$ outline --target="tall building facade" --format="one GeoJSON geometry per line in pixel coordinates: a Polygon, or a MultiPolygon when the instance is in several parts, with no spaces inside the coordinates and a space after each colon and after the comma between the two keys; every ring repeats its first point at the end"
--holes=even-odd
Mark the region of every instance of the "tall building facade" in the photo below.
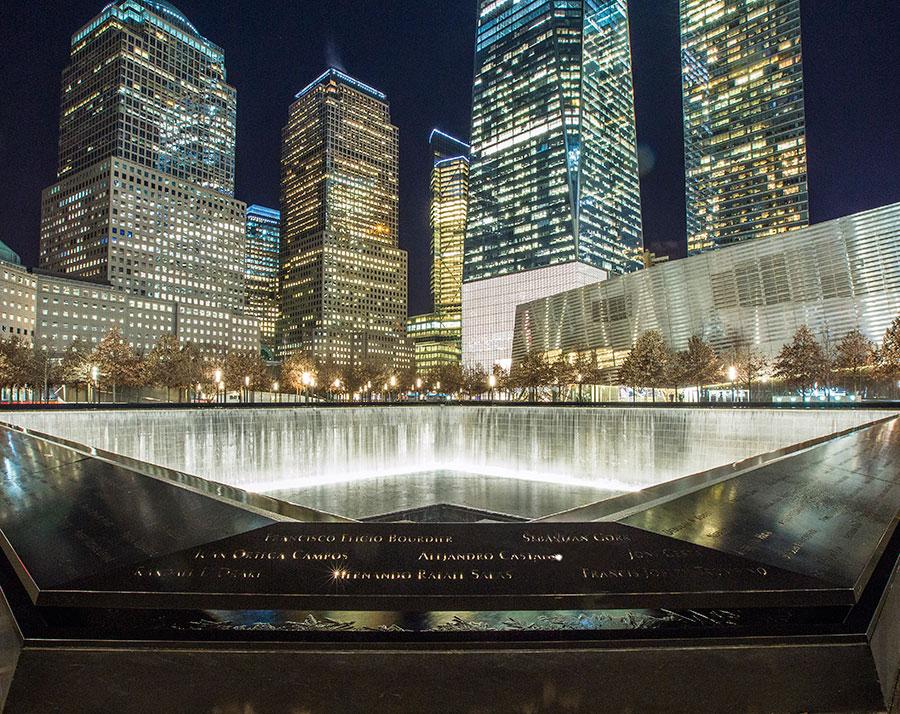
{"type": "Polygon", "coordinates": [[[281,312],[277,327],[277,339],[283,356],[302,350],[321,359],[344,365],[378,361],[400,364],[412,359],[405,335],[407,300],[407,254],[398,247],[398,128],[392,124],[386,95],[331,67],[297,94],[282,134],[281,179],[281,211],[282,219],[280,285],[281,312]]]}
{"type": "Polygon", "coordinates": [[[245,280],[246,292],[246,314],[258,321],[260,332],[260,340],[264,355],[271,359],[275,358],[275,327],[278,315],[278,278],[280,262],[280,211],[254,204],[247,207],[245,280]]]}
{"type": "Polygon", "coordinates": [[[479,7],[473,97],[470,202],[465,249],[463,297],[463,361],[484,366],[510,360],[515,303],[639,268],[642,238],[628,19],[626,0],[547,0],[523,3],[512,0],[482,0],[479,7]]]}
{"type": "Polygon", "coordinates": [[[746,0],[680,0],[688,249],[689,255],[752,238],[772,235],[809,225],[800,15],[800,0],[768,0],[759,3],[746,0]]]}
{"type": "Polygon", "coordinates": [[[245,331],[244,302],[245,204],[233,199],[236,91],[226,83],[223,51],[200,35],[184,15],[169,4],[152,0],[116,0],[72,37],[69,64],[63,74],[60,123],[58,181],[42,193],[40,265],[44,271],[105,283],[129,294],[173,303],[180,337],[202,344],[232,345],[232,330],[245,331]]]}
{"type": "Polygon", "coordinates": [[[425,374],[445,365],[459,364],[461,360],[461,295],[464,243],[467,218],[469,186],[469,145],[435,128],[429,138],[433,161],[430,183],[431,262],[430,283],[434,307],[431,313],[411,317],[407,323],[407,333],[414,345],[416,370],[420,373],[425,374]]]}

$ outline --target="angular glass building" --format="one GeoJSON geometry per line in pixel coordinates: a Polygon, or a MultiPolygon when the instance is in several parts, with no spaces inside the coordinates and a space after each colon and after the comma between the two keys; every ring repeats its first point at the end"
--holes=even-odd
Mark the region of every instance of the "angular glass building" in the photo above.
{"type": "Polygon", "coordinates": [[[487,365],[509,358],[515,295],[533,297],[601,279],[607,274],[638,269],[642,240],[627,7],[624,0],[542,1],[482,0],[479,7],[473,96],[471,190],[465,253],[463,297],[463,349],[465,362],[487,365]],[[503,291],[514,296],[503,317],[495,314],[491,305],[500,297],[487,285],[474,284],[504,276],[503,291]],[[552,268],[552,278],[532,273],[552,268]]]}
{"type": "Polygon", "coordinates": [[[611,381],[638,337],[647,330],[659,330],[672,350],[685,350],[692,335],[700,336],[724,356],[743,346],[752,346],[773,357],[801,325],[809,327],[820,340],[835,344],[848,332],[857,329],[874,342],[880,341],[888,325],[900,312],[900,204],[894,204],[764,239],[749,240],[729,247],[654,266],[632,274],[566,292],[517,306],[513,356],[519,360],[532,350],[551,356],[594,353],[611,381]]]}
{"type": "Polygon", "coordinates": [[[404,331],[407,311],[406,252],[398,248],[398,128],[391,123],[387,97],[381,92],[331,67],[297,94],[282,133],[281,180],[281,204],[282,226],[280,266],[281,313],[277,326],[279,349],[284,356],[301,350],[341,366],[371,361],[406,364],[411,358],[404,331]]]}
{"type": "Polygon", "coordinates": [[[433,301],[432,313],[413,316],[407,322],[407,334],[413,343],[417,373],[426,374],[442,366],[459,364],[461,359],[461,292],[464,242],[467,218],[469,186],[469,145],[435,128],[429,138],[433,159],[430,200],[431,258],[430,283],[433,301]]]}
{"type": "Polygon", "coordinates": [[[772,0],[764,3],[741,0],[680,0],[688,250],[690,254],[752,238],[772,235],[808,225],[808,204],[804,105],[800,21],[800,0],[772,0]]]}
{"type": "Polygon", "coordinates": [[[245,276],[246,298],[246,314],[258,321],[260,329],[260,340],[264,354],[270,359],[274,359],[275,351],[275,326],[278,315],[278,277],[280,261],[280,211],[254,204],[247,207],[245,276]]]}
{"type": "Polygon", "coordinates": [[[236,91],[226,82],[223,50],[201,36],[183,14],[167,3],[153,0],[115,0],[71,38],[70,61],[63,74],[60,120],[58,181],[43,192],[39,267],[50,272],[107,283],[132,295],[175,303],[179,336],[197,343],[237,348],[258,343],[258,335],[245,332],[244,301],[245,204],[233,199],[236,91]]]}

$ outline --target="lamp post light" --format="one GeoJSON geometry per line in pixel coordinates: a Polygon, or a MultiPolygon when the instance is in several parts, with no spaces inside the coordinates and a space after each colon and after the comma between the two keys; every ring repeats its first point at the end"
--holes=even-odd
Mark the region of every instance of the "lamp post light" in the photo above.
{"type": "Polygon", "coordinates": [[[224,381],[219,381],[217,385],[218,400],[224,403],[226,398],[225,385],[224,381]]]}
{"type": "Polygon", "coordinates": [[[223,374],[221,369],[216,369],[214,372],[214,382],[216,390],[216,400],[217,404],[220,401],[221,397],[219,393],[223,382],[222,378],[223,374]]]}
{"type": "Polygon", "coordinates": [[[49,355],[47,346],[44,345],[40,348],[43,354],[44,368],[43,402],[49,402],[48,383],[49,355]]]}
{"type": "Polygon", "coordinates": [[[100,370],[97,365],[92,365],[90,371],[91,378],[93,382],[95,394],[95,402],[99,404],[99,382],[100,370]]]}
{"type": "Polygon", "coordinates": [[[272,389],[274,393],[276,402],[280,402],[279,386],[279,382],[275,380],[272,384],[272,389]]]}
{"type": "Polygon", "coordinates": [[[341,388],[341,380],[337,377],[332,384],[332,386],[338,401],[340,400],[339,391],[341,388]]]}
{"type": "Polygon", "coordinates": [[[250,402],[250,377],[245,375],[244,382],[244,396],[243,400],[246,402],[250,402]]]}
{"type": "Polygon", "coordinates": [[[301,382],[304,388],[303,390],[304,394],[304,401],[308,402],[309,398],[309,389],[311,385],[312,381],[312,374],[308,371],[304,371],[301,376],[301,382]]]}
{"type": "Polygon", "coordinates": [[[579,372],[576,376],[576,382],[578,385],[578,398],[579,404],[582,400],[582,385],[583,375],[579,372]]]}
{"type": "Polygon", "coordinates": [[[735,402],[735,383],[737,376],[737,371],[736,366],[732,365],[727,368],[727,375],[730,382],[731,382],[732,402],[735,402]]]}
{"type": "Polygon", "coordinates": [[[489,400],[493,402],[494,396],[494,390],[497,384],[497,378],[493,373],[488,376],[489,396],[489,400]]]}
{"type": "Polygon", "coordinates": [[[200,400],[202,387],[200,382],[198,382],[196,386],[195,395],[195,401],[199,402],[200,400]]]}

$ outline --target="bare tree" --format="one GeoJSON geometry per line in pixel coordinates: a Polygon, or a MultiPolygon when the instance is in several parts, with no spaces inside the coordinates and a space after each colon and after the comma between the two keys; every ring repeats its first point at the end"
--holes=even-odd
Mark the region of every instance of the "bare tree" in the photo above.
{"type": "Polygon", "coordinates": [[[75,389],[75,401],[78,401],[78,391],[79,385],[84,384],[87,399],[87,385],[91,382],[90,346],[81,339],[77,338],[67,347],[63,355],[60,366],[60,378],[63,383],[73,385],[75,389]]]}
{"type": "Polygon", "coordinates": [[[125,340],[118,326],[114,326],[103,337],[93,352],[91,358],[99,370],[99,381],[111,382],[113,403],[117,401],[117,386],[123,386],[130,387],[141,386],[145,379],[145,373],[143,361],[125,340]]]}
{"type": "Polygon", "coordinates": [[[650,330],[640,336],[620,369],[619,377],[621,383],[633,387],[650,387],[652,391],[652,398],[654,402],[656,389],[666,386],[669,376],[668,372],[671,359],[671,353],[660,332],[656,330],[650,330]]]}
{"type": "Polygon", "coordinates": [[[677,353],[670,362],[670,379],[676,388],[682,384],[688,384],[696,387],[699,401],[701,397],[703,386],[718,380],[721,370],[721,362],[717,353],[712,347],[698,336],[694,335],[689,340],[687,350],[677,353]]]}
{"type": "Polygon", "coordinates": [[[748,401],[752,401],[752,386],[754,382],[764,375],[769,364],[769,360],[767,356],[749,344],[745,344],[738,347],[734,355],[734,366],[736,370],[738,380],[742,383],[746,384],[748,393],[748,401]]]}
{"type": "Polygon", "coordinates": [[[890,381],[892,388],[900,376],[900,316],[897,316],[885,332],[883,337],[881,346],[877,353],[877,368],[880,376],[890,381]]]}
{"type": "Polygon", "coordinates": [[[462,371],[462,382],[461,391],[471,399],[487,391],[488,387],[488,380],[487,373],[481,364],[464,367],[462,371]]]}
{"type": "Polygon", "coordinates": [[[312,356],[304,352],[295,352],[283,360],[281,367],[281,381],[283,385],[289,389],[293,389],[297,395],[308,386],[309,381],[316,378],[315,362],[312,356]]]}
{"type": "Polygon", "coordinates": [[[535,350],[526,354],[522,360],[513,364],[510,373],[510,383],[516,389],[521,390],[522,394],[532,401],[537,401],[539,388],[550,385],[552,378],[551,369],[544,354],[535,350]]]}
{"type": "Polygon", "coordinates": [[[860,377],[864,371],[870,369],[874,366],[876,353],[875,345],[857,329],[847,333],[836,346],[834,363],[835,369],[848,376],[854,393],[858,393],[860,377]]]}
{"type": "Polygon", "coordinates": [[[147,380],[152,384],[166,389],[167,401],[171,401],[171,388],[179,389],[179,402],[181,398],[181,389],[184,385],[184,378],[182,366],[182,356],[177,337],[172,334],[164,334],[159,337],[146,359],[147,380]]]}
{"type": "Polygon", "coordinates": [[[817,341],[808,327],[802,326],[795,333],[791,342],[783,346],[774,363],[775,376],[781,379],[789,386],[800,390],[801,397],[805,397],[806,390],[824,378],[827,374],[828,360],[822,345],[817,341]]]}

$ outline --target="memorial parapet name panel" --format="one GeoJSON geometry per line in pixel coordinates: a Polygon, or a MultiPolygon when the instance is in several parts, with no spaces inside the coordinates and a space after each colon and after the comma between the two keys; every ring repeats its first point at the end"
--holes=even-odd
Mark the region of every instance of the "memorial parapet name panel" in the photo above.
{"type": "Polygon", "coordinates": [[[203,607],[211,609],[251,608],[394,609],[532,609],[546,607],[685,606],[792,606],[849,604],[853,600],[846,590],[794,573],[618,524],[315,524],[281,523],[167,556],[42,593],[38,604],[131,607],[203,607]]]}
{"type": "Polygon", "coordinates": [[[800,454],[761,467],[622,519],[621,523],[829,581],[859,593],[896,526],[900,500],[900,443],[896,419],[838,439],[800,454]]]}
{"type": "MultiPolygon", "coordinates": [[[[28,472],[7,472],[0,482],[0,544],[33,599],[39,591],[96,573],[106,572],[195,545],[256,529],[274,521],[249,511],[144,475],[89,457],[66,462],[64,447],[55,447],[53,467],[28,472]]],[[[33,437],[16,435],[26,439],[29,446],[36,448],[33,437]]]]}

